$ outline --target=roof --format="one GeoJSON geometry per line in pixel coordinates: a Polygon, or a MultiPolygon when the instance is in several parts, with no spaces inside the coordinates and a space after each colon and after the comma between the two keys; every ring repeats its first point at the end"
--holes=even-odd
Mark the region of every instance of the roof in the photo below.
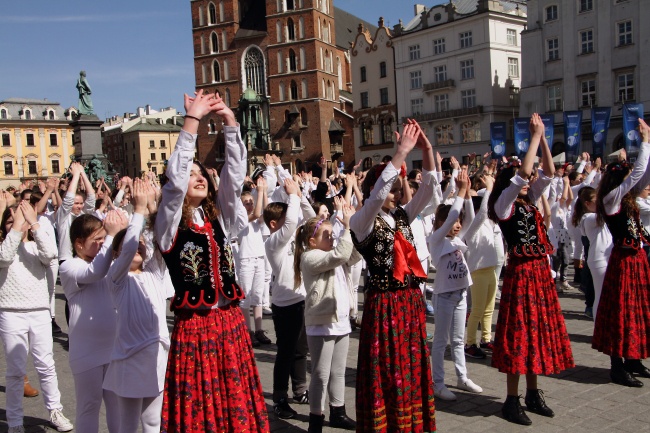
{"type": "Polygon", "coordinates": [[[330,122],[329,129],[328,127],[328,132],[345,132],[346,130],[334,119],[333,118],[330,122]]]}
{"type": "Polygon", "coordinates": [[[25,106],[31,108],[32,112],[32,120],[46,120],[57,121],[66,120],[65,113],[66,110],[57,102],[44,99],[14,98],[10,98],[0,101],[0,105],[8,111],[8,117],[13,120],[20,119],[21,112],[25,106]],[[55,112],[55,119],[51,120],[44,112],[47,107],[52,108],[55,112]]]}
{"type": "Polygon", "coordinates": [[[172,119],[169,119],[167,123],[160,124],[157,119],[142,119],[147,121],[137,123],[131,127],[127,130],[123,131],[124,133],[139,132],[180,132],[183,120],[180,116],[176,119],[180,120],[181,125],[176,124],[172,123],[172,119]]]}
{"type": "Polygon", "coordinates": [[[377,31],[377,26],[371,24],[335,6],[334,7],[335,31],[336,45],[344,49],[348,49],[350,45],[354,43],[356,37],[358,32],[358,26],[360,22],[373,34],[377,31]]]}

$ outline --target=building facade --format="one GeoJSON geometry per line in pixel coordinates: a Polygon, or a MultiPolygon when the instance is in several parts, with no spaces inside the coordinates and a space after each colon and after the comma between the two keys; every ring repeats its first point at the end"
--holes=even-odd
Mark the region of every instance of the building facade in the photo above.
{"type": "MultiPolygon", "coordinates": [[[[331,0],[285,0],[269,1],[247,0],[195,0],[191,3],[196,88],[209,92],[219,92],[227,105],[235,111],[241,104],[242,108],[237,114],[248,149],[250,167],[261,161],[265,153],[278,153],[291,170],[304,170],[322,154],[329,158],[341,156],[346,163],[352,163],[354,156],[351,82],[347,41],[355,34],[348,31],[349,25],[356,26],[359,20],[334,7],[331,0]]],[[[214,115],[209,115],[200,123],[198,143],[198,158],[208,166],[218,165],[224,157],[224,139],[220,120],[214,115]]]]}
{"type": "Polygon", "coordinates": [[[562,112],[578,110],[583,112],[582,151],[592,151],[591,107],[611,107],[610,129],[604,151],[606,155],[624,146],[624,139],[622,131],[622,104],[628,102],[644,103],[646,112],[650,106],[650,58],[643,54],[650,36],[650,30],[641,18],[650,16],[650,2],[643,0],[577,0],[567,1],[545,0],[528,0],[528,27],[522,34],[523,72],[520,109],[523,116],[528,116],[534,112],[554,113],[556,122],[553,155],[564,152],[564,141],[562,123],[562,112]]]}
{"type": "Polygon", "coordinates": [[[357,34],[351,50],[352,68],[354,119],[354,131],[356,159],[362,159],[371,158],[373,164],[379,163],[385,154],[392,155],[396,147],[394,132],[396,131],[398,118],[395,79],[395,68],[392,37],[391,31],[384,24],[384,19],[380,18],[378,24],[378,28],[373,32],[359,23],[357,34]]]}
{"type": "MultiPolygon", "coordinates": [[[[526,2],[485,0],[459,0],[427,9],[421,5],[415,5],[415,15],[409,23],[395,25],[392,40],[395,56],[395,72],[397,87],[397,106],[400,122],[411,117],[420,123],[430,140],[443,157],[454,156],[459,159],[470,153],[476,153],[479,159],[486,152],[490,151],[489,136],[491,122],[510,121],[517,115],[519,106],[518,95],[521,82],[521,34],[526,24],[526,2]]],[[[420,161],[411,158],[409,167],[419,165],[420,161]]]]}
{"type": "Polygon", "coordinates": [[[0,100],[0,133],[2,140],[0,154],[1,165],[0,170],[0,188],[4,189],[10,186],[17,187],[22,181],[29,180],[45,179],[51,176],[61,176],[70,164],[71,158],[75,153],[73,142],[73,130],[70,124],[77,108],[64,109],[59,103],[46,100],[15,98],[0,100]]]}

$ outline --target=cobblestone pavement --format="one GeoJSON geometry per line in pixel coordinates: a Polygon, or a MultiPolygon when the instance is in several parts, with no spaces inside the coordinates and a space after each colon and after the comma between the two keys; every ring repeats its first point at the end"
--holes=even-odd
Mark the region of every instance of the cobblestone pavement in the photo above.
{"type": "MultiPolygon", "coordinates": [[[[576,367],[555,376],[539,377],[539,387],[544,391],[547,403],[557,414],[552,420],[530,413],[533,425],[528,428],[506,422],[500,415],[501,404],[505,396],[505,376],[490,367],[490,358],[479,360],[467,358],[468,376],[484,389],[483,394],[474,395],[455,389],[455,375],[452,363],[448,355],[445,362],[447,384],[458,397],[456,402],[435,401],[438,432],[470,432],[497,431],[501,433],[527,431],[544,432],[570,432],[575,433],[601,431],[633,432],[650,430],[650,380],[643,379],[646,386],[642,388],[627,388],[611,384],[608,376],[609,358],[590,348],[593,323],[584,314],[583,294],[574,289],[559,295],[572,345],[576,367]]],[[[307,430],[309,405],[292,405],[299,413],[296,418],[288,421],[278,419],[272,412],[271,390],[275,345],[269,345],[255,350],[259,370],[273,432],[303,432],[307,430]]],[[[74,421],[75,396],[66,347],[67,334],[54,336],[54,352],[64,413],[74,421]]],[[[56,431],[47,426],[47,412],[41,396],[24,400],[26,431],[30,433],[56,431]]],[[[354,331],[351,336],[346,375],[346,404],[349,416],[355,418],[354,393],[359,331],[354,331]]],[[[4,377],[5,373],[4,352],[0,364],[0,433],[7,431],[5,410],[4,377]]],[[[62,295],[57,296],[57,322],[66,332],[62,295]]],[[[264,316],[264,326],[271,340],[276,341],[270,316],[264,316]]],[[[38,379],[30,359],[27,372],[32,385],[38,388],[38,379]]],[[[427,328],[431,334],[435,326],[433,318],[429,317],[427,328]]],[[[107,432],[103,411],[99,431],[107,432]]],[[[526,392],[523,378],[519,390],[526,392]]],[[[324,431],[331,432],[337,431],[326,426],[324,431]]],[[[170,326],[174,319],[169,315],[170,326]]]]}

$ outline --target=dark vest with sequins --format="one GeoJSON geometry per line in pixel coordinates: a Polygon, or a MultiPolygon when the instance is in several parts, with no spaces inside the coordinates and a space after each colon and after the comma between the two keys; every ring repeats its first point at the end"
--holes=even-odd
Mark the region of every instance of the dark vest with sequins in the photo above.
{"type": "Polygon", "coordinates": [[[554,248],[548,238],[546,228],[541,214],[534,205],[525,205],[517,201],[513,205],[513,213],[509,218],[499,221],[499,225],[508,246],[508,253],[518,257],[541,257],[554,253],[554,248]]]}
{"type": "Polygon", "coordinates": [[[641,248],[641,243],[647,244],[646,238],[647,234],[643,225],[640,220],[640,212],[638,207],[634,206],[629,213],[623,208],[624,204],[622,202],[620,211],[614,215],[605,215],[605,221],[612,236],[612,240],[614,245],[637,249],[641,248]]]}
{"type": "Polygon", "coordinates": [[[168,251],[162,253],[171,277],[175,292],[171,305],[171,309],[203,309],[210,308],[218,302],[219,293],[228,300],[236,300],[245,298],[243,292],[236,282],[234,261],[230,244],[225,235],[218,220],[214,219],[201,227],[193,225],[189,228],[183,229],[179,228],[173,245],[168,251]]]}
{"type": "MultiPolygon", "coordinates": [[[[365,285],[365,290],[397,290],[409,287],[408,279],[403,283],[393,277],[394,235],[395,231],[400,231],[410,243],[414,245],[414,241],[407,214],[402,208],[398,207],[393,214],[396,226],[394,231],[380,215],[375,218],[373,230],[367,238],[360,242],[352,232],[352,240],[358,252],[362,255],[366,262],[368,273],[365,285]]],[[[411,277],[412,284],[420,284],[425,279],[416,277],[411,277]]]]}

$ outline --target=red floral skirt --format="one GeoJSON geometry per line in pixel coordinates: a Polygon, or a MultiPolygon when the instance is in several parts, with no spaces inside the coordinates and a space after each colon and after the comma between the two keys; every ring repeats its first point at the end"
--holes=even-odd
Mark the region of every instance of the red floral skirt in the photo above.
{"type": "Polygon", "coordinates": [[[432,432],[436,430],[434,395],[429,349],[427,345],[425,307],[420,289],[416,287],[397,291],[370,291],[366,293],[360,336],[356,385],[356,400],[357,432],[432,432]]]}
{"type": "Polygon", "coordinates": [[[163,401],[161,432],[205,433],[228,432],[269,432],[269,426],[266,406],[250,340],[241,310],[238,306],[231,304],[227,307],[208,310],[180,310],[176,312],[165,382],[163,401]]]}
{"type": "Polygon", "coordinates": [[[608,355],[630,359],[643,359],[648,358],[650,351],[650,339],[647,334],[650,329],[650,305],[648,292],[650,288],[650,275],[648,261],[644,250],[615,246],[612,251],[606,271],[598,309],[592,343],[592,347],[608,355]]]}
{"type": "Polygon", "coordinates": [[[519,257],[509,255],[499,308],[492,360],[492,366],[506,374],[554,374],[575,366],[570,343],[547,256],[536,258],[519,257]]]}

